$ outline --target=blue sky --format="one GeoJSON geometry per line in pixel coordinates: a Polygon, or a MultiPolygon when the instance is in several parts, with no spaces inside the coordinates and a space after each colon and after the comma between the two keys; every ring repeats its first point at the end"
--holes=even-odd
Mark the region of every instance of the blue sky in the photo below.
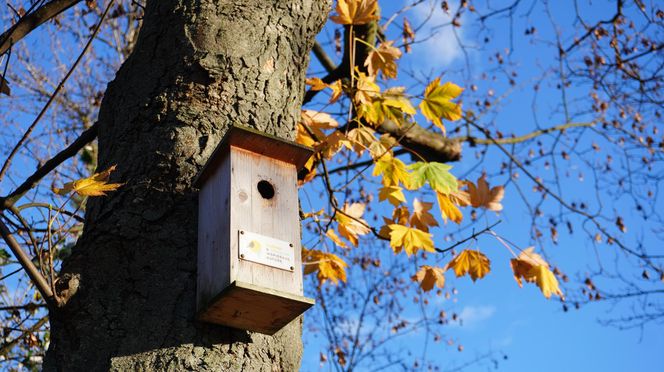
{"type": "MultiPolygon", "coordinates": [[[[440,308],[460,315],[464,325],[450,324],[445,334],[464,346],[463,353],[443,344],[428,344],[427,356],[444,370],[451,370],[489,352],[499,360],[499,371],[632,371],[645,369],[656,370],[664,363],[664,323],[650,322],[643,328],[623,330],[602,324],[602,320],[612,319],[633,314],[629,304],[594,303],[575,310],[572,302],[568,302],[569,311],[564,313],[561,302],[546,300],[535,286],[529,285],[519,288],[513,278],[508,262],[510,255],[494,238],[484,236],[476,243],[492,260],[492,272],[483,280],[473,283],[467,277],[456,279],[448,274],[446,286],[459,290],[455,302],[440,300],[440,308]]],[[[451,20],[437,5],[429,22],[417,34],[433,34],[426,42],[414,45],[412,53],[404,56],[400,65],[401,77],[396,85],[412,86],[415,80],[403,76],[405,71],[418,71],[418,78],[443,75],[445,79],[462,84],[468,77],[481,92],[494,91],[495,96],[506,95],[499,108],[484,120],[505,133],[523,134],[535,129],[534,123],[547,127],[566,122],[560,106],[560,92],[546,70],[557,57],[557,50],[546,43],[558,30],[567,44],[578,25],[573,22],[572,2],[550,2],[549,12],[557,24],[555,29],[541,4],[521,7],[515,16],[511,35],[507,19],[497,19],[489,32],[463,25],[454,32],[451,27],[435,27],[451,20]],[[502,79],[482,78],[481,72],[499,70],[495,60],[489,58],[499,52],[518,72],[517,85],[514,89],[502,79]],[[537,27],[535,37],[524,37],[524,28],[537,27]],[[538,94],[533,93],[532,86],[542,80],[538,94]],[[468,47],[465,54],[459,46],[459,40],[468,47]],[[485,36],[491,40],[483,45],[485,36]]],[[[500,216],[490,213],[485,216],[487,224],[502,220],[496,231],[522,248],[536,244],[538,252],[545,248],[546,257],[572,278],[570,286],[579,288],[576,281],[594,269],[598,252],[605,259],[612,260],[614,247],[593,243],[578,221],[574,222],[575,234],[567,234],[561,226],[557,245],[549,243],[541,247],[530,238],[530,215],[513,186],[508,184],[504,202],[505,210],[500,216]]],[[[641,220],[631,200],[601,183],[603,198],[611,198],[612,207],[623,211],[629,233],[625,239],[632,243],[639,237],[645,246],[661,250],[661,243],[651,231],[662,223],[641,220]]],[[[586,164],[561,162],[561,193],[570,201],[589,201],[590,208],[597,207],[602,200],[596,200],[593,172],[586,164]]],[[[465,160],[454,164],[454,175],[467,175],[474,180],[483,170],[490,174],[491,185],[507,183],[507,177],[495,171],[504,157],[494,149],[490,149],[486,160],[477,168],[473,156],[474,150],[466,147],[465,160]]],[[[306,371],[327,370],[330,366],[319,364],[319,353],[323,347],[319,335],[310,335],[305,331],[305,355],[302,369],[306,371]]],[[[594,2],[592,7],[580,1],[580,9],[590,20],[603,18],[613,10],[613,1],[594,2]]],[[[422,335],[416,333],[401,340],[396,348],[417,350],[423,344],[422,335]]],[[[428,16],[430,8],[426,4],[405,14],[415,27],[428,16]]],[[[494,370],[492,360],[486,359],[468,367],[464,371],[494,370]]],[[[382,2],[382,16],[389,16],[393,10],[411,2],[382,2]]],[[[588,96],[588,87],[572,85],[566,93],[575,98],[588,96]]],[[[636,278],[642,271],[620,260],[622,274],[636,278]]],[[[605,153],[587,155],[588,164],[602,165],[605,153]]],[[[660,197],[645,207],[656,211],[664,208],[660,197]]],[[[538,172],[546,181],[553,178],[552,172],[539,167],[538,172]]],[[[593,119],[589,116],[575,115],[576,121],[593,119]]],[[[320,70],[312,56],[312,72],[320,70]]],[[[496,9],[510,2],[492,2],[496,9]]],[[[398,30],[387,37],[399,40],[398,30]]],[[[527,193],[533,184],[524,183],[527,193]]],[[[383,208],[383,215],[389,215],[389,208],[383,208]]],[[[394,24],[402,24],[400,16],[394,24]]],[[[621,287],[606,287],[615,290],[621,287]]]]}

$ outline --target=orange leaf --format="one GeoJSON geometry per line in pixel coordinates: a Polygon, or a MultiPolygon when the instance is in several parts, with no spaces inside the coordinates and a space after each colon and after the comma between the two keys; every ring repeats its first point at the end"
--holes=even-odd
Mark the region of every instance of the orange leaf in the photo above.
{"type": "Polygon", "coordinates": [[[433,267],[424,264],[412,279],[419,282],[421,287],[423,291],[427,292],[434,288],[434,285],[439,288],[443,288],[445,283],[444,270],[443,268],[433,267]]]}
{"type": "Polygon", "coordinates": [[[314,91],[319,91],[324,89],[329,86],[328,85],[322,81],[322,79],[315,77],[311,78],[307,78],[305,81],[306,84],[311,86],[311,90],[314,91]]]}
{"type": "Polygon", "coordinates": [[[346,273],[345,269],[348,265],[340,258],[333,254],[315,250],[308,250],[303,248],[302,253],[305,275],[317,272],[317,277],[320,285],[324,284],[326,280],[331,280],[334,284],[338,284],[339,280],[346,282],[346,273]]]}
{"type": "Polygon", "coordinates": [[[563,294],[559,287],[557,279],[550,269],[548,264],[540,255],[533,252],[535,248],[529,247],[521,252],[517,258],[509,260],[511,267],[514,273],[514,277],[521,288],[522,286],[522,279],[527,282],[536,283],[546,298],[550,298],[551,294],[555,294],[564,299],[563,294]]]}
{"type": "Polygon", "coordinates": [[[482,253],[476,250],[464,250],[447,264],[447,269],[453,269],[457,277],[469,274],[472,280],[480,279],[490,272],[490,260],[482,253]]]}
{"type": "Polygon", "coordinates": [[[361,203],[354,203],[352,204],[345,204],[342,210],[343,213],[337,212],[335,219],[338,223],[338,230],[340,235],[350,241],[354,246],[358,246],[358,235],[365,235],[371,231],[367,225],[366,221],[361,218],[364,212],[365,205],[361,203]]]}
{"type": "Polygon", "coordinates": [[[429,230],[429,226],[439,226],[437,222],[429,211],[432,207],[434,203],[421,202],[416,198],[413,203],[414,208],[412,216],[410,218],[410,222],[411,226],[415,227],[423,231],[428,232],[429,230]]]}
{"type": "Polygon", "coordinates": [[[442,217],[445,222],[449,219],[458,224],[460,224],[463,218],[463,215],[457,206],[452,202],[452,198],[445,194],[440,193],[436,192],[437,198],[442,217]]]}
{"type": "Polygon", "coordinates": [[[331,16],[330,19],[337,24],[352,25],[360,25],[368,23],[379,18],[377,14],[378,7],[377,0],[338,0],[336,11],[338,15],[331,16]]]}
{"type": "Polygon", "coordinates": [[[384,78],[396,78],[397,74],[397,67],[396,60],[401,57],[401,51],[397,48],[393,46],[394,41],[389,41],[380,44],[377,48],[370,51],[364,64],[368,70],[370,76],[377,76],[379,70],[384,78]]]}
{"type": "Polygon", "coordinates": [[[480,207],[497,212],[502,210],[503,208],[502,204],[500,203],[504,196],[504,186],[497,186],[490,189],[488,183],[486,182],[485,175],[482,175],[477,181],[477,186],[471,182],[467,181],[466,182],[470,196],[471,205],[475,208],[480,207]]]}

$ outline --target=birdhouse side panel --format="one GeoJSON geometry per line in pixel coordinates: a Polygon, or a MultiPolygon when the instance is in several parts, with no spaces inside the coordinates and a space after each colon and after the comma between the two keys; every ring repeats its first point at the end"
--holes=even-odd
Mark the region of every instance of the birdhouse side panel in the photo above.
{"type": "Polygon", "coordinates": [[[300,295],[302,294],[302,277],[300,235],[300,225],[298,209],[297,182],[295,165],[231,146],[231,265],[231,279],[263,287],[300,295]],[[239,257],[239,241],[243,231],[264,236],[265,240],[260,238],[251,246],[260,249],[268,249],[269,242],[273,240],[281,241],[280,248],[286,247],[292,251],[292,260],[284,270],[284,260],[275,265],[268,261],[260,263],[239,257]]]}
{"type": "Polygon", "coordinates": [[[208,302],[231,283],[230,263],[231,259],[230,244],[231,219],[230,214],[230,156],[225,156],[200,188],[199,199],[198,263],[197,302],[199,310],[207,306],[208,302]]]}

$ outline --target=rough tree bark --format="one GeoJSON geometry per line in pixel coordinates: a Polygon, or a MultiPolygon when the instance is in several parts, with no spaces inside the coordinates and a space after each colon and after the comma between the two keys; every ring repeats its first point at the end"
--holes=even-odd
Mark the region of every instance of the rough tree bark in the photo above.
{"type": "Polygon", "coordinates": [[[45,370],[231,370],[292,371],[298,369],[302,351],[300,322],[296,321],[272,337],[195,322],[197,194],[191,183],[229,124],[240,123],[284,138],[293,139],[304,91],[304,79],[310,48],[326,17],[330,4],[322,0],[149,0],[146,5],[145,17],[136,48],[109,85],[99,115],[99,169],[118,164],[113,180],[127,183],[120,190],[107,197],[94,198],[89,201],[84,232],[63,268],[63,277],[56,286],[59,294],[70,298],[65,307],[51,310],[52,339],[45,363],[45,370]]]}

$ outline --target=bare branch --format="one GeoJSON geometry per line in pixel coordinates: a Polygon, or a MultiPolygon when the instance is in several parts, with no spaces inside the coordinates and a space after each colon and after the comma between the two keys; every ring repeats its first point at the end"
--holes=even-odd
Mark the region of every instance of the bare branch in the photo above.
{"type": "Polygon", "coordinates": [[[27,15],[19,19],[19,21],[0,35],[0,54],[4,53],[13,45],[45,22],[53,18],[71,7],[82,0],[53,0],[27,15]]]}

